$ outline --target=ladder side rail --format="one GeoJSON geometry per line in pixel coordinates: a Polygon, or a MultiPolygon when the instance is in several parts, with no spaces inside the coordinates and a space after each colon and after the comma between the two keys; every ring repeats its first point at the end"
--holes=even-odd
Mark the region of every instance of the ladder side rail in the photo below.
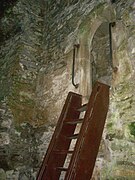
{"type": "Polygon", "coordinates": [[[55,152],[62,151],[68,151],[71,141],[70,139],[66,139],[67,134],[68,135],[72,135],[74,132],[76,125],[72,126],[68,124],[64,123],[70,119],[75,119],[79,118],[80,112],[79,113],[76,109],[80,107],[82,102],[82,96],[78,94],[71,92],[69,92],[64,105],[60,116],[58,122],[51,140],[45,156],[38,174],[37,176],[37,180],[58,180],[61,172],[56,169],[56,165],[63,166],[66,156],[66,154],[59,153],[61,154],[59,154],[55,152]]]}
{"type": "Polygon", "coordinates": [[[101,83],[97,82],[93,89],[88,105],[88,108],[86,112],[82,126],[78,140],[76,145],[75,150],[70,163],[69,166],[68,170],[66,174],[65,180],[78,180],[80,179],[89,180],[92,176],[93,171],[100,143],[104,126],[107,113],[109,104],[109,86],[106,85],[101,83]]]}

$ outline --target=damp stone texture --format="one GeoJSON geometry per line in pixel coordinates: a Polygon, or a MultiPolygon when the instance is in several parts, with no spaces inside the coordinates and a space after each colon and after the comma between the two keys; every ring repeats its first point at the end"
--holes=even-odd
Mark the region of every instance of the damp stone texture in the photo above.
{"type": "Polygon", "coordinates": [[[111,180],[135,180],[135,60],[135,4],[134,0],[116,0],[114,4],[107,0],[56,0],[19,0],[8,8],[0,18],[0,180],[35,180],[44,155],[46,151],[66,97],[69,91],[72,91],[83,95],[83,104],[88,101],[94,82],[99,81],[110,85],[110,102],[108,114],[104,131],[92,179],[111,180]],[[76,52],[75,74],[74,81],[80,85],[76,89],[72,84],[72,70],[73,50],[74,44],[80,44],[79,48],[76,52]],[[110,62],[109,25],[112,21],[116,24],[112,27],[112,62],[110,62]]]}

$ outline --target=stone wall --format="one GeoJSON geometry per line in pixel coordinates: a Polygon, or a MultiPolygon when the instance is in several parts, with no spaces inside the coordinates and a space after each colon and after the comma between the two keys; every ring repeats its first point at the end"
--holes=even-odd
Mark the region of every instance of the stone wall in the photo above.
{"type": "MultiPolygon", "coordinates": [[[[24,1],[19,1],[13,6],[7,9],[4,16],[0,20],[1,33],[0,68],[0,97],[1,101],[0,106],[0,130],[1,128],[0,137],[0,168],[4,169],[6,172],[7,179],[31,179],[35,177],[34,170],[39,162],[39,153],[38,149],[40,146],[40,154],[43,148],[39,145],[43,145],[41,138],[46,128],[44,122],[44,127],[36,129],[38,122],[42,120],[44,112],[38,105],[38,89],[37,91],[38,73],[42,66],[44,53],[43,50],[43,34],[44,28],[43,24],[45,11],[43,10],[42,5],[40,1],[24,1]]],[[[43,120],[46,121],[45,115],[43,120]]],[[[45,141],[44,144],[45,147],[45,141]]]]}
{"type": "Polygon", "coordinates": [[[74,91],[82,94],[84,103],[87,101],[92,89],[93,81],[98,80],[111,84],[110,100],[110,104],[107,121],[97,161],[93,179],[135,179],[135,163],[134,165],[135,150],[134,146],[135,140],[135,117],[134,110],[135,106],[134,85],[135,87],[134,78],[135,78],[134,71],[135,66],[134,62],[135,52],[134,48],[135,40],[134,16],[135,4],[133,0],[128,1],[122,0],[112,4],[107,0],[102,0],[98,1],[94,0],[71,0],[67,1],[61,0],[57,1],[53,0],[48,1],[40,0],[36,1],[28,0],[18,0],[16,4],[7,10],[4,16],[0,21],[1,34],[0,69],[0,97],[1,101],[0,106],[0,130],[1,128],[0,137],[0,163],[1,165],[0,176],[7,179],[35,179],[37,171],[47,147],[68,91],[74,91]],[[116,25],[112,28],[113,52],[113,66],[118,68],[112,70],[109,63],[109,53],[107,24],[115,21],[116,25]],[[80,43],[79,51],[76,54],[75,83],[79,83],[79,87],[75,88],[71,83],[72,71],[73,45],[80,43]]]}

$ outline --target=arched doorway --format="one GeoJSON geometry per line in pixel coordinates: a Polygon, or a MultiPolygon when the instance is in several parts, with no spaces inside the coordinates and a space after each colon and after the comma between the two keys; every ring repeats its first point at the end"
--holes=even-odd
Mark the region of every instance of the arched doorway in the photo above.
{"type": "Polygon", "coordinates": [[[111,70],[110,59],[110,50],[109,33],[109,23],[107,22],[103,22],[96,31],[93,37],[91,45],[90,55],[91,67],[91,72],[92,84],[93,86],[95,82],[98,81],[105,83],[110,84],[111,74],[112,74],[111,70]]]}

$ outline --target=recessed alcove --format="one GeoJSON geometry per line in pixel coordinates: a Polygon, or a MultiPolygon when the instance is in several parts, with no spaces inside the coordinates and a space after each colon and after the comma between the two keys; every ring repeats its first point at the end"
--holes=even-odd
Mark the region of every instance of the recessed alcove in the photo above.
{"type": "Polygon", "coordinates": [[[91,67],[92,71],[91,72],[92,84],[93,84],[97,81],[101,81],[105,83],[109,83],[110,82],[111,74],[112,74],[111,72],[110,55],[109,30],[109,24],[108,22],[104,22],[99,26],[94,35],[92,40],[91,47],[90,55],[91,67]]]}

